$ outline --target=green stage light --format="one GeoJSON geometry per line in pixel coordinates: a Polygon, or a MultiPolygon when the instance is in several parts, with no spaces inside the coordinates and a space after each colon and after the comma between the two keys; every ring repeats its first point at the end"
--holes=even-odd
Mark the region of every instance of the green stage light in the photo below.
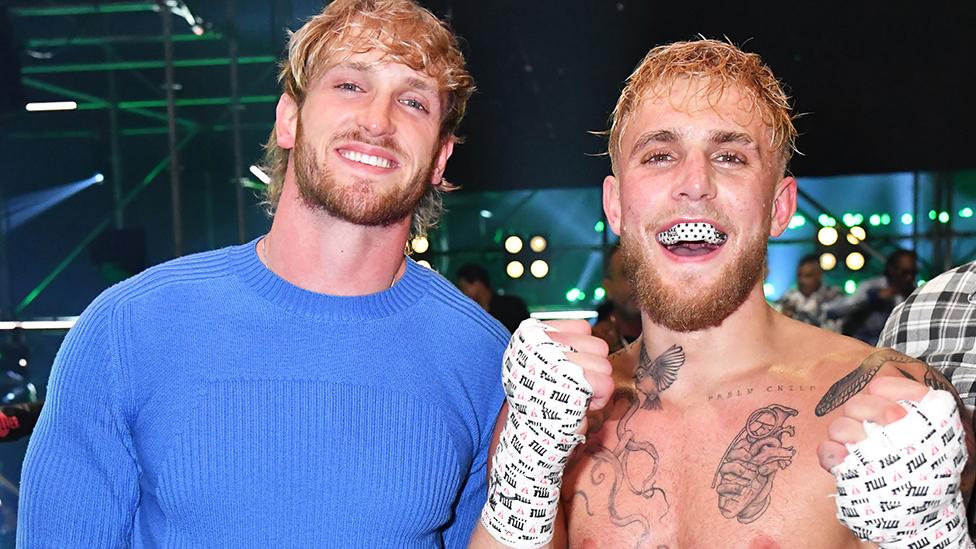
{"type": "Polygon", "coordinates": [[[913,218],[912,214],[908,213],[904,213],[901,217],[901,222],[905,225],[909,225],[913,223],[913,218]]]}
{"type": "Polygon", "coordinates": [[[801,214],[795,214],[791,219],[789,223],[788,228],[792,229],[800,227],[805,225],[806,221],[805,217],[801,214]]]}
{"type": "Polygon", "coordinates": [[[602,220],[595,223],[594,227],[594,231],[600,233],[602,233],[605,229],[605,224],[602,220]]]}
{"type": "Polygon", "coordinates": [[[881,224],[886,226],[890,224],[891,222],[891,216],[886,213],[882,213],[880,217],[881,224]]]}
{"type": "Polygon", "coordinates": [[[940,211],[938,218],[939,222],[944,224],[949,222],[950,218],[949,212],[943,211],[941,213],[940,211]]]}
{"type": "Polygon", "coordinates": [[[853,294],[856,290],[858,284],[853,280],[847,280],[844,284],[844,289],[845,293],[849,294],[853,294]]]}
{"type": "Polygon", "coordinates": [[[880,215],[876,214],[872,214],[869,218],[869,224],[872,226],[877,226],[881,224],[881,219],[880,215]]]}
{"type": "Polygon", "coordinates": [[[597,287],[594,291],[594,298],[598,300],[603,300],[605,297],[606,293],[604,288],[602,287],[597,287]]]}
{"type": "Polygon", "coordinates": [[[969,218],[973,217],[974,212],[972,208],[968,207],[964,207],[966,208],[962,208],[959,212],[959,217],[964,218],[969,218]]]}
{"type": "Polygon", "coordinates": [[[566,300],[570,302],[574,302],[581,299],[582,292],[577,288],[573,288],[568,291],[565,295],[566,300]]]}
{"type": "Polygon", "coordinates": [[[935,210],[930,210],[928,213],[928,218],[933,221],[936,220],[938,212],[935,210]]]}

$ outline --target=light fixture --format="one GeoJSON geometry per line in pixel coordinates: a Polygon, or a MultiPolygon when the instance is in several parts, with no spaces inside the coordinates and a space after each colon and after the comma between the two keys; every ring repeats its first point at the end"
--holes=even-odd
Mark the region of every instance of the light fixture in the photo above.
{"type": "Polygon", "coordinates": [[[411,240],[411,248],[415,253],[422,254],[428,251],[429,247],[429,242],[426,236],[417,236],[411,240]]]}
{"type": "Polygon", "coordinates": [[[859,270],[863,268],[865,264],[865,259],[863,255],[859,252],[855,251],[847,255],[845,259],[845,264],[847,268],[853,271],[859,270]]]}
{"type": "Polygon", "coordinates": [[[507,237],[504,243],[505,250],[509,253],[513,254],[517,253],[521,251],[523,247],[523,242],[521,238],[515,235],[507,237]]]}
{"type": "Polygon", "coordinates": [[[545,238],[540,235],[536,235],[531,238],[529,245],[531,250],[537,253],[541,253],[545,250],[547,246],[547,242],[545,238]]]}
{"type": "Polygon", "coordinates": [[[549,271],[549,267],[547,262],[543,260],[536,260],[531,263],[530,267],[530,271],[532,275],[536,278],[542,278],[546,276],[549,271]]]}
{"type": "Polygon", "coordinates": [[[519,278],[523,276],[525,270],[523,264],[519,261],[510,261],[506,267],[506,274],[511,278],[515,279],[519,278]]]}
{"type": "Polygon", "coordinates": [[[249,168],[250,173],[251,173],[262,183],[266,185],[270,183],[271,179],[261,168],[256,165],[251,165],[249,168]]]}
{"type": "Polygon", "coordinates": [[[51,102],[35,102],[27,103],[25,106],[26,111],[33,112],[56,111],[74,110],[77,109],[77,102],[73,101],[53,101],[51,102]]]}
{"type": "Polygon", "coordinates": [[[838,238],[838,233],[836,229],[832,227],[822,227],[818,232],[818,240],[822,245],[827,246],[833,245],[837,242],[838,238]]]}
{"type": "Polygon", "coordinates": [[[832,253],[826,253],[820,255],[819,262],[822,270],[827,271],[834,269],[836,267],[837,261],[836,256],[832,253]]]}

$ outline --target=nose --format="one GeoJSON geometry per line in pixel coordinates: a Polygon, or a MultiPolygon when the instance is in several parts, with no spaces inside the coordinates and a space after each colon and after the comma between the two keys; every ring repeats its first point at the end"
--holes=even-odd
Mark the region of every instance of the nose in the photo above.
{"type": "Polygon", "coordinates": [[[357,118],[357,124],[369,135],[373,137],[387,135],[393,132],[394,125],[392,119],[392,99],[382,94],[376,94],[364,105],[357,118]]]}
{"type": "Polygon", "coordinates": [[[687,200],[694,201],[709,200],[714,198],[716,189],[712,178],[712,174],[708,160],[705,154],[689,154],[682,164],[682,169],[672,191],[672,197],[676,200],[687,200]]]}

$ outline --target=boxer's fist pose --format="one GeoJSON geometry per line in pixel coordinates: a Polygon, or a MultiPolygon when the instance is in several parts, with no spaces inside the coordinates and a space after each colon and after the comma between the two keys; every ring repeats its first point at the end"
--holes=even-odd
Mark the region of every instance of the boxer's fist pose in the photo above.
{"type": "Polygon", "coordinates": [[[570,454],[585,438],[582,434],[587,410],[602,408],[608,400],[613,386],[605,341],[590,335],[590,326],[584,321],[557,321],[546,324],[532,319],[523,322],[513,335],[503,360],[502,378],[507,400],[505,421],[493,459],[489,480],[489,496],[482,515],[482,525],[496,540],[512,547],[539,547],[549,542],[552,536],[563,471],[570,454]]]}
{"type": "Polygon", "coordinates": [[[965,433],[956,400],[949,392],[933,389],[909,379],[884,377],[875,380],[843,406],[841,415],[833,420],[829,427],[829,439],[820,444],[818,451],[821,465],[836,476],[837,482],[837,517],[862,540],[876,542],[883,548],[974,547],[967,533],[966,516],[961,488],[961,475],[967,460],[965,433]]]}

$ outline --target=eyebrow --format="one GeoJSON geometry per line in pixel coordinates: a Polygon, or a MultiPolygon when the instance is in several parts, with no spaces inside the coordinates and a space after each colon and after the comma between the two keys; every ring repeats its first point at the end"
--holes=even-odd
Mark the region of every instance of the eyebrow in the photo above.
{"type": "Polygon", "coordinates": [[[711,142],[717,144],[736,143],[753,148],[759,148],[752,137],[747,134],[742,132],[732,131],[717,130],[711,132],[709,138],[711,142]]]}
{"type": "Polygon", "coordinates": [[[634,157],[644,148],[652,142],[663,143],[672,143],[678,141],[678,134],[671,130],[662,129],[660,130],[654,130],[643,134],[636,140],[630,156],[634,157]]]}

